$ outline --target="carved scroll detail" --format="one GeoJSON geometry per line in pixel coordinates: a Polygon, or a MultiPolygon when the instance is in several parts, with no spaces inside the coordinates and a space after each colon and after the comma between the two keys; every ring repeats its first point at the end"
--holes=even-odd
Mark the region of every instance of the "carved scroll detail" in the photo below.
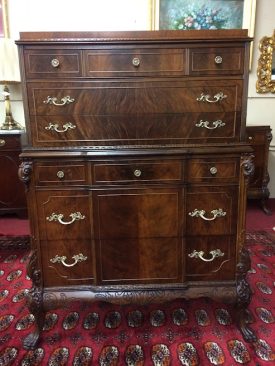
{"type": "Polygon", "coordinates": [[[20,165],[19,167],[18,174],[20,180],[25,184],[26,188],[27,189],[28,189],[31,178],[31,176],[33,169],[33,165],[32,161],[23,161],[20,165]]]}

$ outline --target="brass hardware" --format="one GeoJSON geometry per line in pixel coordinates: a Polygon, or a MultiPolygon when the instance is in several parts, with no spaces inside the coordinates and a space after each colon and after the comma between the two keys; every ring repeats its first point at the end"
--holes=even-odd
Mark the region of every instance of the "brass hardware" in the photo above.
{"type": "Polygon", "coordinates": [[[61,97],[61,102],[58,102],[58,98],[54,97],[47,96],[47,99],[43,101],[43,103],[48,104],[54,104],[56,106],[63,106],[67,104],[72,103],[76,100],[70,97],[71,96],[66,96],[62,98],[61,97]]]}
{"type": "Polygon", "coordinates": [[[69,217],[71,217],[71,220],[66,222],[62,220],[64,216],[63,214],[59,214],[53,213],[48,217],[46,219],[51,222],[54,221],[58,221],[60,224],[65,225],[69,225],[78,220],[82,220],[86,217],[79,212],[75,212],[70,214],[69,217]]]}
{"type": "Polygon", "coordinates": [[[62,171],[58,171],[57,174],[56,174],[59,179],[63,179],[65,175],[66,174],[62,171]]]}
{"type": "Polygon", "coordinates": [[[4,139],[0,139],[0,147],[1,147],[5,146],[6,142],[4,139]]]}
{"type": "Polygon", "coordinates": [[[136,58],[133,58],[132,62],[133,66],[138,67],[140,66],[140,59],[138,57],[134,57],[136,58]]]}
{"type": "Polygon", "coordinates": [[[137,169],[134,171],[134,175],[137,177],[140,177],[142,173],[141,170],[137,169]]]}
{"type": "Polygon", "coordinates": [[[51,61],[51,65],[55,68],[59,67],[60,63],[61,62],[57,59],[52,59],[51,61]]]}
{"type": "Polygon", "coordinates": [[[53,263],[61,263],[66,267],[72,267],[79,263],[88,259],[88,257],[83,255],[84,254],[80,253],[71,257],[74,259],[74,262],[70,264],[65,263],[65,262],[67,258],[66,256],[59,256],[57,255],[53,258],[49,260],[53,263]]]}
{"type": "Polygon", "coordinates": [[[254,137],[250,136],[248,138],[250,141],[254,139],[252,138],[254,137]]]}
{"type": "Polygon", "coordinates": [[[202,102],[212,103],[216,103],[228,97],[226,96],[228,95],[224,95],[223,92],[220,92],[213,96],[213,99],[210,98],[212,97],[208,94],[201,93],[201,96],[196,99],[197,101],[202,102]]]}
{"type": "Polygon", "coordinates": [[[212,175],[216,175],[218,170],[217,169],[217,168],[213,166],[213,167],[210,168],[210,172],[212,175]]]}
{"type": "Polygon", "coordinates": [[[57,123],[49,123],[49,125],[44,127],[47,130],[53,130],[59,133],[62,133],[68,131],[70,129],[75,129],[76,127],[76,125],[74,125],[70,122],[66,123],[62,126],[62,129],[59,129],[59,124],[57,123]]]}
{"type": "Polygon", "coordinates": [[[195,124],[196,127],[200,127],[205,128],[211,130],[221,127],[225,126],[225,123],[221,120],[212,121],[212,122],[200,120],[199,122],[195,124]],[[212,123],[212,126],[209,126],[210,123],[212,123]]]}
{"type": "Polygon", "coordinates": [[[212,210],[211,213],[213,216],[209,218],[205,216],[204,216],[206,212],[205,210],[200,210],[196,209],[193,211],[188,214],[192,217],[199,217],[203,219],[204,220],[208,221],[212,221],[219,217],[223,217],[226,216],[226,212],[225,212],[220,208],[218,209],[212,210]]]}
{"type": "Polygon", "coordinates": [[[216,64],[221,64],[223,61],[222,57],[218,55],[219,56],[214,57],[216,58],[214,59],[216,64]]]}
{"type": "Polygon", "coordinates": [[[258,60],[257,76],[256,89],[257,93],[275,93],[275,73],[274,69],[275,47],[275,29],[272,37],[264,37],[261,39],[259,44],[260,56],[258,60]]]}
{"type": "Polygon", "coordinates": [[[216,249],[209,252],[212,256],[211,258],[207,259],[203,257],[204,255],[204,251],[197,251],[195,250],[191,253],[187,255],[191,258],[199,258],[203,261],[206,262],[210,262],[214,260],[215,258],[224,256],[225,252],[224,254],[220,249],[216,249]]]}

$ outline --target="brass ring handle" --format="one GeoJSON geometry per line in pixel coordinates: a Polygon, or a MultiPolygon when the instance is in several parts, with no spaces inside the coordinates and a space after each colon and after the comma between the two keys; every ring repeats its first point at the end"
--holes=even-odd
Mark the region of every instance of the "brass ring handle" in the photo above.
{"type": "Polygon", "coordinates": [[[132,61],[133,66],[138,67],[140,66],[140,59],[138,57],[134,57],[132,61]]]}
{"type": "Polygon", "coordinates": [[[1,147],[5,146],[6,142],[4,139],[0,139],[0,147],[1,147]]]}
{"type": "Polygon", "coordinates": [[[221,64],[223,62],[223,58],[221,56],[217,55],[214,60],[216,64],[221,64]]]}
{"type": "Polygon", "coordinates": [[[140,177],[142,173],[141,170],[137,169],[134,171],[134,175],[137,177],[140,177]]]}
{"type": "Polygon", "coordinates": [[[226,96],[228,95],[223,94],[223,92],[219,92],[213,96],[213,99],[210,98],[212,97],[208,94],[201,93],[201,96],[196,98],[197,101],[202,102],[212,103],[216,103],[228,97],[226,96]]]}
{"type": "Polygon", "coordinates": [[[209,169],[209,170],[211,174],[212,175],[216,175],[218,171],[216,167],[214,166],[209,169]]]}
{"type": "Polygon", "coordinates": [[[226,212],[219,208],[219,209],[212,210],[211,213],[214,216],[210,217],[206,217],[205,215],[206,211],[204,210],[200,210],[196,209],[191,212],[187,213],[192,217],[199,217],[206,221],[212,221],[219,217],[223,217],[226,216],[226,212]]]}
{"type": "Polygon", "coordinates": [[[52,104],[56,106],[63,106],[67,104],[72,103],[76,100],[70,97],[71,96],[66,96],[62,98],[61,99],[59,103],[57,97],[53,97],[47,96],[47,99],[42,102],[45,104],[52,104]]]}
{"type": "Polygon", "coordinates": [[[195,124],[196,127],[207,128],[205,129],[213,130],[217,128],[225,126],[225,123],[221,120],[212,121],[212,122],[200,120],[199,122],[195,124]],[[209,126],[210,123],[212,123],[212,126],[209,126]]]}
{"type": "Polygon", "coordinates": [[[203,257],[204,255],[204,251],[197,251],[195,250],[191,253],[187,255],[191,258],[198,258],[205,262],[210,262],[214,260],[215,258],[224,256],[225,252],[224,254],[220,249],[216,249],[209,252],[210,253],[212,257],[208,259],[203,257]]]}
{"type": "Polygon", "coordinates": [[[76,127],[76,125],[75,125],[70,122],[66,123],[62,126],[62,129],[59,129],[59,124],[57,123],[49,123],[47,127],[46,125],[45,128],[47,130],[53,130],[59,133],[61,133],[66,132],[71,129],[75,129],[76,127]]]}
{"type": "Polygon", "coordinates": [[[76,264],[80,262],[85,261],[89,258],[81,253],[78,254],[73,256],[72,255],[72,259],[74,259],[74,262],[70,264],[65,263],[65,262],[67,258],[66,256],[59,256],[57,255],[49,260],[53,263],[61,263],[66,267],[72,267],[76,265],[76,264]]]}
{"type": "Polygon", "coordinates": [[[59,179],[63,179],[65,175],[66,174],[62,171],[58,171],[57,174],[56,174],[59,179]]]}
{"type": "Polygon", "coordinates": [[[53,213],[48,217],[46,217],[47,221],[51,222],[53,221],[57,221],[61,224],[64,225],[69,225],[73,223],[78,220],[82,220],[86,217],[79,212],[75,212],[70,214],[69,217],[71,217],[71,220],[69,221],[63,221],[64,214],[57,214],[53,213]]]}
{"type": "Polygon", "coordinates": [[[52,59],[51,61],[51,65],[55,68],[59,67],[60,63],[61,62],[57,59],[52,59]]]}

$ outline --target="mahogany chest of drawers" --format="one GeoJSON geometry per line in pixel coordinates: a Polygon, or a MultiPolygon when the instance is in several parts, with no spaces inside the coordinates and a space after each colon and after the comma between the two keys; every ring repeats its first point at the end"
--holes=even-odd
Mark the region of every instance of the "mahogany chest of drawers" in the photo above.
{"type": "Polygon", "coordinates": [[[47,307],[60,305],[60,300],[74,298],[109,301],[115,303],[166,301],[177,298],[195,298],[201,296],[236,304],[236,321],[246,340],[253,341],[256,337],[246,323],[246,308],[250,301],[250,290],[245,278],[249,265],[249,257],[244,247],[247,178],[252,168],[250,148],[245,142],[245,127],[249,49],[249,39],[245,30],[217,31],[179,31],[92,33],[23,33],[19,42],[24,98],[29,145],[24,148],[20,173],[28,188],[33,252],[29,267],[29,274],[33,281],[29,306],[36,319],[37,329],[24,340],[25,348],[33,348],[37,342],[47,307]]]}

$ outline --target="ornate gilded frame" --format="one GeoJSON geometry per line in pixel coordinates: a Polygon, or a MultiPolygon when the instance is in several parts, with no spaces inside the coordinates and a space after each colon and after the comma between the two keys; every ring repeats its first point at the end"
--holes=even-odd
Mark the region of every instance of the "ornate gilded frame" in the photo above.
{"type": "Polygon", "coordinates": [[[275,93],[275,79],[272,81],[272,61],[275,54],[275,29],[272,37],[263,37],[260,41],[259,45],[260,55],[258,62],[257,75],[258,79],[256,83],[256,89],[257,93],[269,93],[267,92],[275,93]]]}
{"type": "Polygon", "coordinates": [[[8,18],[8,0],[0,0],[0,37],[9,37],[9,33],[8,18]]]}

